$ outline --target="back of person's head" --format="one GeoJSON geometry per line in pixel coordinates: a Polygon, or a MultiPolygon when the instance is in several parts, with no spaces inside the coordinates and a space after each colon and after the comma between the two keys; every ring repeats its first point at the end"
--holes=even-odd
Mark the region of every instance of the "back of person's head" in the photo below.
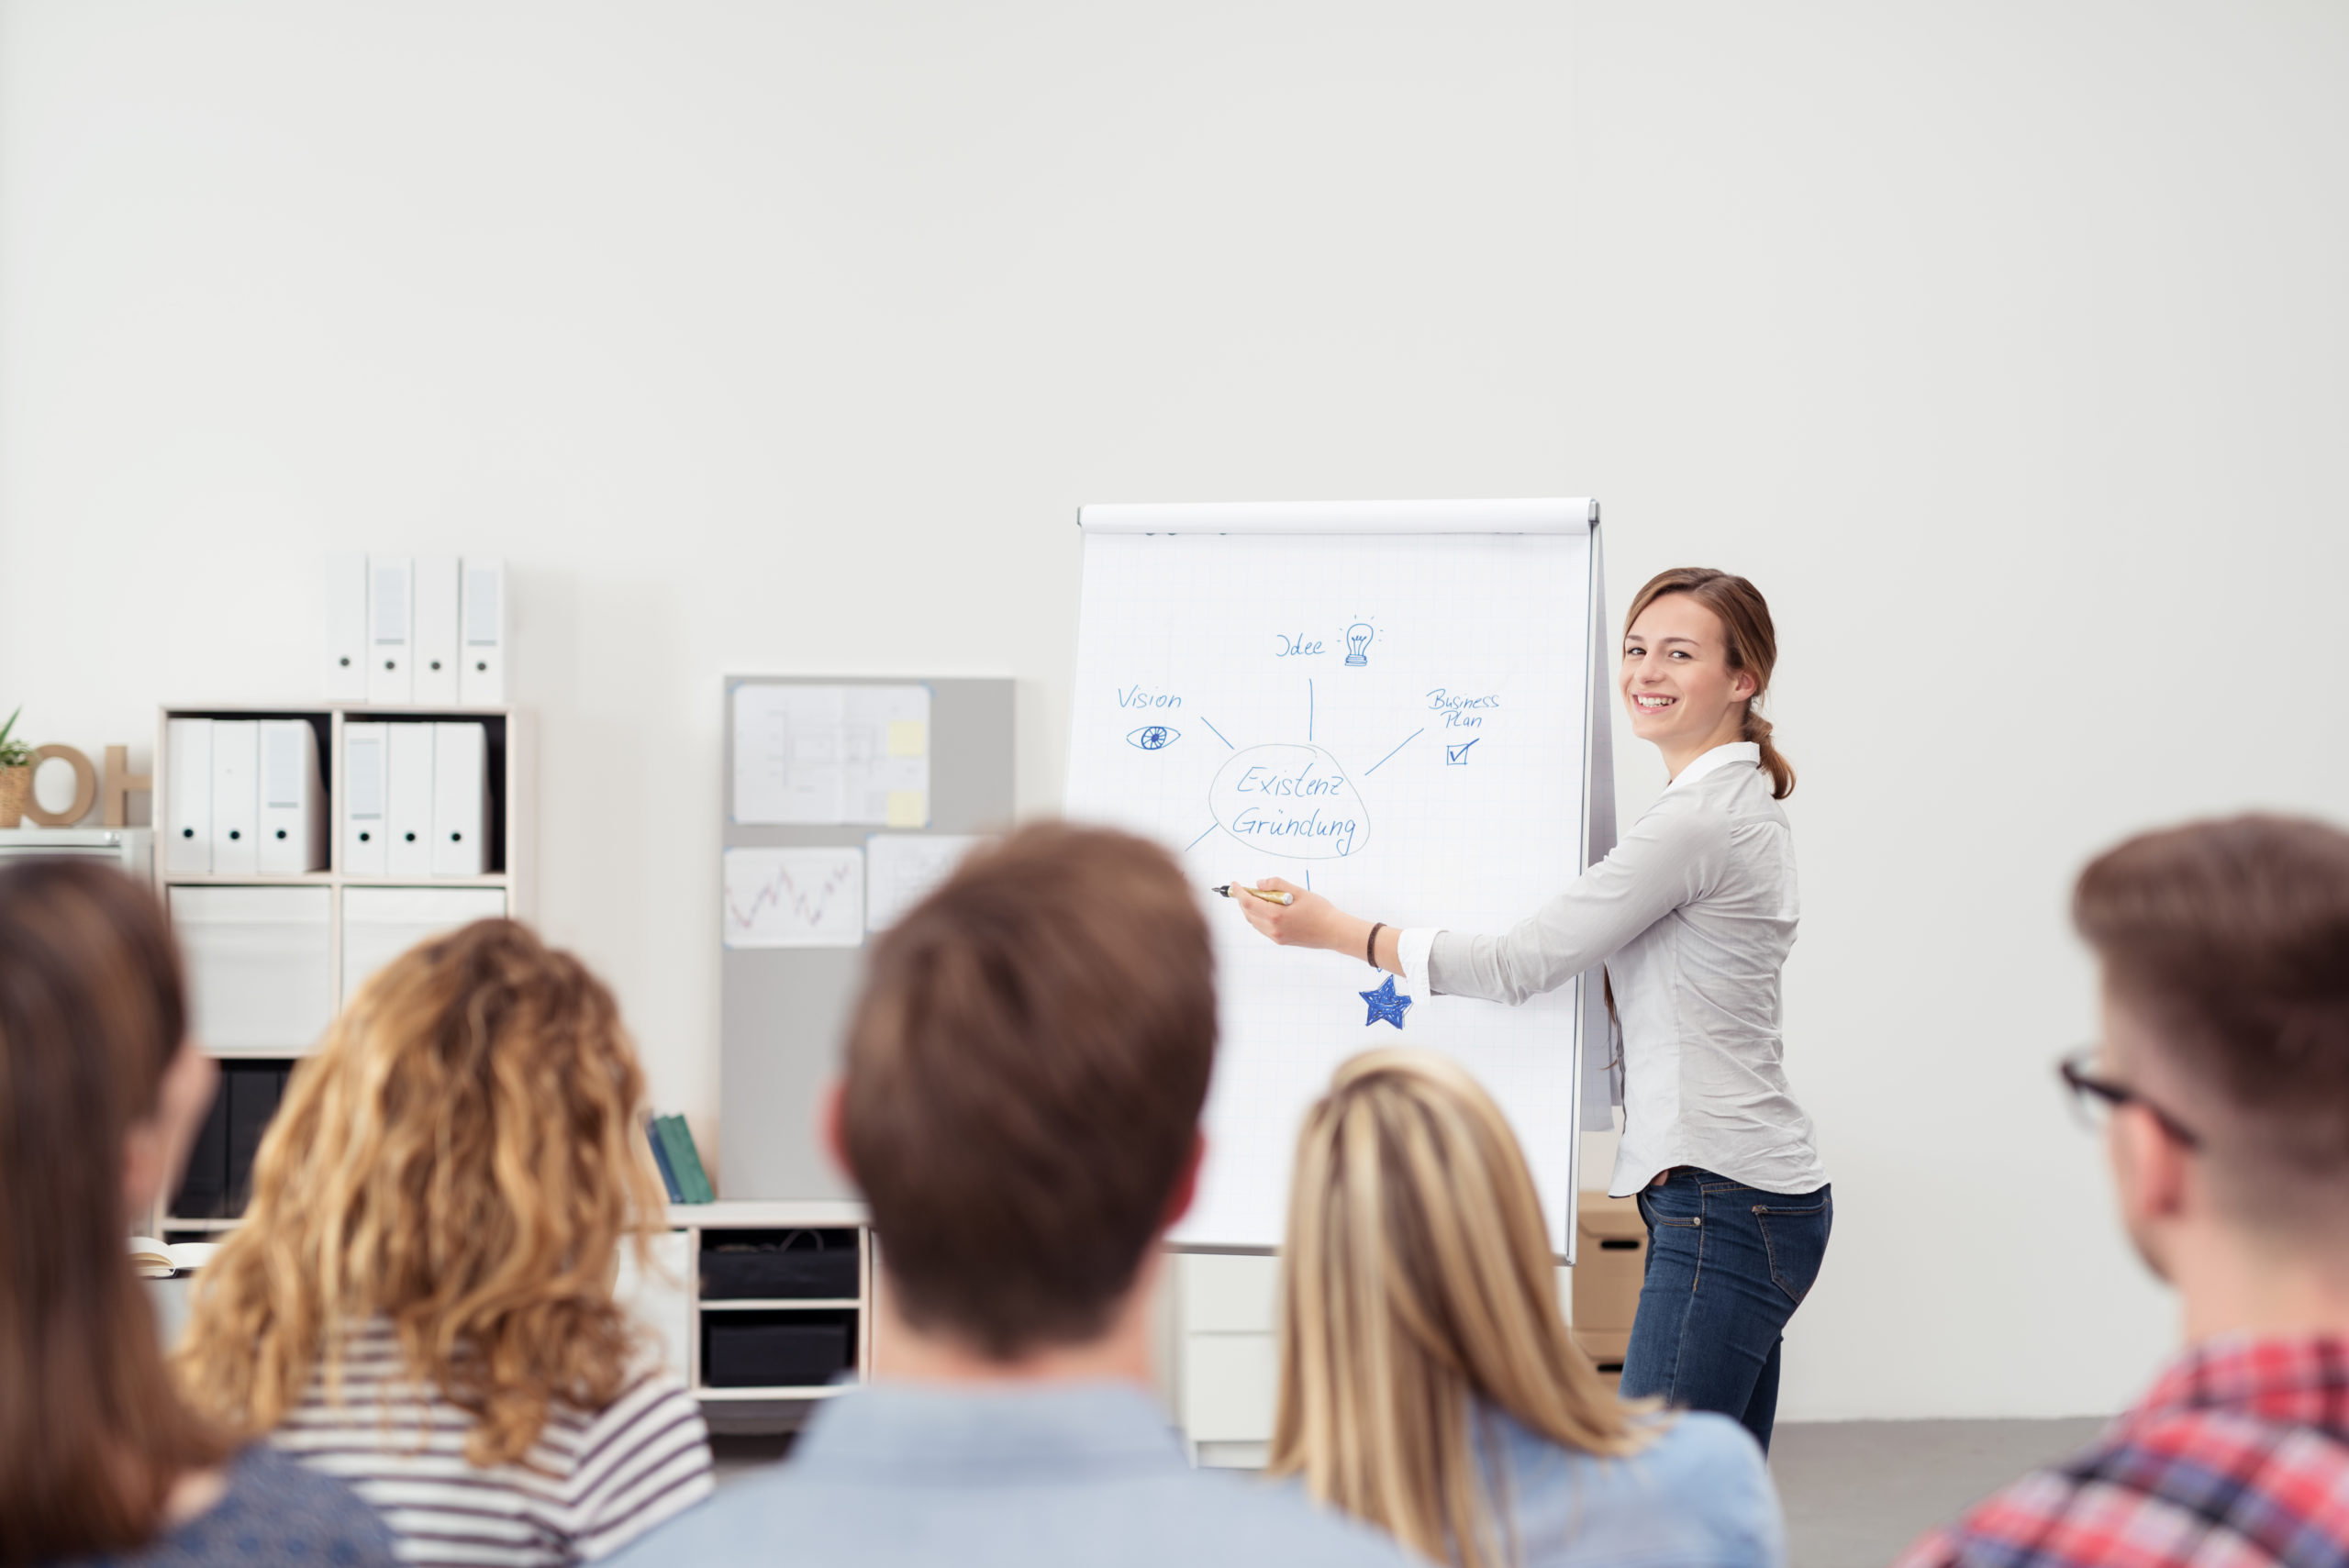
{"type": "Polygon", "coordinates": [[[1555,1262],[1532,1176],[1502,1111],[1462,1065],[1432,1051],[1384,1048],[1346,1061],[1307,1118],[1297,1145],[1283,1271],[1279,1401],[1269,1466],[1272,1474],[1300,1474],[1312,1496],[1379,1526],[1428,1559],[1482,1568],[1518,1557],[1507,1512],[1478,1478],[1478,1403],[1558,1443],[1603,1456],[1633,1453],[1653,1439],[1653,1426],[1633,1423],[1573,1340],[1558,1305],[1555,1262]]]}
{"type": "Polygon", "coordinates": [[[485,919],[417,946],[370,978],[295,1073],[256,1158],[245,1222],[198,1278],[180,1366],[197,1402],[218,1419],[255,1431],[273,1427],[300,1399],[321,1361],[337,1389],[343,1333],[378,1315],[390,1318],[408,1370],[476,1417],[466,1455],[484,1466],[523,1457],[558,1402],[596,1410],[618,1396],[636,1365],[636,1335],[611,1289],[622,1242],[641,1242],[665,1211],[636,1119],[644,1083],[612,995],[574,956],[548,948],[525,926],[485,919]]]}
{"type": "Polygon", "coordinates": [[[2284,1237],[2302,1248],[2336,1249],[2349,1231],[2349,834],[2313,820],[2251,816],[2187,825],[2135,837],[2100,856],[2082,873],[2075,895],[2075,923],[2100,959],[2108,1006],[2123,1014],[2158,1059],[2143,1071],[2176,1083],[2162,1110],[2193,1131],[2218,1209],[2232,1223],[2284,1237]]]}
{"type": "Polygon", "coordinates": [[[153,1534],[176,1480],[218,1461],[227,1446],[178,1402],[163,1368],[156,1327],[126,1250],[125,1146],[134,1126],[158,1117],[166,1077],[184,1045],[186,1017],[177,955],[153,896],[117,872],[79,862],[35,861],[0,871],[0,1565],[131,1550],[153,1534]]]}
{"type": "Polygon", "coordinates": [[[1105,1332],[1149,1248],[1170,1222],[1192,1171],[1217,1034],[1209,934],[1192,892],[1167,852],[1131,835],[1055,823],[1032,826],[980,852],[875,944],[852,1025],[840,1113],[841,1149],[872,1210],[897,1311],[909,1327],[1005,1362],[1041,1347],[1088,1342],[1105,1332]]]}

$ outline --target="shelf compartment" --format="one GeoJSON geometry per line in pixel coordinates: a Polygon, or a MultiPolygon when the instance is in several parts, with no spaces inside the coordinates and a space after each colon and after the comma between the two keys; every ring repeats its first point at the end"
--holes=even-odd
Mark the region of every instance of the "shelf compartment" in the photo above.
{"type": "Polygon", "coordinates": [[[247,1206],[255,1155],[264,1132],[279,1108],[295,1059],[281,1056],[233,1060],[224,1065],[214,1099],[191,1147],[183,1173],[165,1213],[165,1228],[222,1231],[232,1229],[247,1206]]]}
{"type": "Polygon", "coordinates": [[[703,1385],[715,1389],[825,1387],[837,1373],[854,1371],[859,1365],[860,1312],[849,1309],[730,1311],[703,1317],[699,1330],[703,1385]]]}
{"type": "Polygon", "coordinates": [[[744,1229],[704,1229],[698,1261],[701,1301],[707,1307],[723,1301],[850,1301],[862,1296],[862,1258],[857,1229],[845,1228],[744,1229]]]}

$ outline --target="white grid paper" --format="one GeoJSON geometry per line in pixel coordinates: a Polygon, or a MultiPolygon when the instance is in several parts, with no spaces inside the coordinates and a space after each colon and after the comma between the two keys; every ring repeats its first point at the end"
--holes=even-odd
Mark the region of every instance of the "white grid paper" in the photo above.
{"type": "MultiPolygon", "coordinates": [[[[1141,830],[1176,850],[1199,887],[1277,873],[1388,924],[1496,931],[1531,912],[1578,873],[1588,684],[1589,533],[1346,536],[1087,533],[1067,803],[1070,815],[1141,830]],[[1297,860],[1249,846],[1218,825],[1208,803],[1214,777],[1239,751],[1272,742],[1319,747],[1355,787],[1369,825],[1351,855],[1297,860]],[[1448,727],[1428,695],[1499,697],[1476,726],[1448,727]],[[1347,665],[1347,627],[1374,627],[1364,665],[1347,665]],[[1127,706],[1141,694],[1179,698],[1180,706],[1127,706]],[[1474,740],[1462,764],[1447,763],[1446,747],[1474,740]],[[1164,745],[1146,746],[1150,726],[1176,732],[1164,745]],[[1323,651],[1282,655],[1283,638],[1323,651]]],[[[1197,1246],[1277,1246],[1296,1126],[1339,1062],[1361,1050],[1395,1043],[1443,1049],[1464,1062],[1503,1106],[1525,1147],[1554,1231],[1569,1213],[1575,1144],[1573,986],[1514,1008],[1400,987],[1415,998],[1403,1029],[1364,1023],[1364,993],[1382,978],[1356,958],[1277,949],[1248,928],[1236,908],[1208,897],[1218,951],[1222,1041],[1206,1119],[1208,1156],[1197,1203],[1174,1240],[1197,1246]]]]}
{"type": "Polygon", "coordinates": [[[864,855],[861,846],[826,847],[731,847],[722,856],[722,942],[729,949],[861,946],[865,933],[863,910],[864,855]]]}

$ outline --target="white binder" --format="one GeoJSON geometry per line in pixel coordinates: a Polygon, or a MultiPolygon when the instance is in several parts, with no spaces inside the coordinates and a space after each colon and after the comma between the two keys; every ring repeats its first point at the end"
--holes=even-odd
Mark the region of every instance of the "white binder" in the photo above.
{"type": "Polygon", "coordinates": [[[215,720],[212,725],[211,770],[211,870],[215,875],[251,875],[259,873],[259,724],[250,720],[215,720]]]}
{"type": "Polygon", "coordinates": [[[366,556],[356,552],[332,552],[326,556],[324,581],[324,695],[331,701],[364,701],[367,695],[368,582],[366,556]]]}
{"type": "Polygon", "coordinates": [[[200,718],[167,720],[169,818],[166,828],[165,868],[175,874],[206,874],[211,872],[211,783],[212,720],[200,718]]]}
{"type": "Polygon", "coordinates": [[[345,723],[344,773],[341,870],[346,876],[379,876],[386,873],[385,770],[385,725],[379,723],[345,723]]]}
{"type": "Polygon", "coordinates": [[[419,722],[393,722],[382,726],[387,736],[384,812],[389,875],[430,876],[434,864],[433,825],[436,784],[434,764],[436,725],[419,722]]]}
{"type": "Polygon", "coordinates": [[[454,706],[460,701],[460,561],[453,555],[415,557],[413,585],[413,699],[417,704],[454,706]]]}
{"type": "Polygon", "coordinates": [[[413,615],[411,562],[408,558],[371,556],[368,561],[369,584],[368,603],[369,644],[367,668],[366,700],[372,704],[406,705],[414,699],[411,662],[413,615]]]}
{"type": "Polygon", "coordinates": [[[326,811],[316,729],[305,719],[260,721],[261,780],[259,871],[267,875],[295,875],[326,869],[326,811]]]}
{"type": "Polygon", "coordinates": [[[485,726],[474,721],[434,724],[433,765],[435,781],[432,815],[433,831],[431,867],[434,876],[475,876],[488,870],[486,853],[487,794],[485,726]]]}
{"type": "Polygon", "coordinates": [[[463,706],[495,706],[505,704],[507,639],[503,559],[467,557],[462,563],[462,637],[460,700],[463,706]]]}

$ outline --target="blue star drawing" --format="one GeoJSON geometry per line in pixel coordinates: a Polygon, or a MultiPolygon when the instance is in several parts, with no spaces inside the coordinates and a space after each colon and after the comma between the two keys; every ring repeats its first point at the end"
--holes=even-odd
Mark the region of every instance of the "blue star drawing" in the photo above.
{"type": "Polygon", "coordinates": [[[1383,1018],[1399,1030],[1404,1026],[1404,1014],[1412,1005],[1412,997],[1397,994],[1395,976],[1390,973],[1386,976],[1381,986],[1375,990],[1357,993],[1368,1006],[1368,1015],[1365,1019],[1366,1028],[1383,1018]]]}

